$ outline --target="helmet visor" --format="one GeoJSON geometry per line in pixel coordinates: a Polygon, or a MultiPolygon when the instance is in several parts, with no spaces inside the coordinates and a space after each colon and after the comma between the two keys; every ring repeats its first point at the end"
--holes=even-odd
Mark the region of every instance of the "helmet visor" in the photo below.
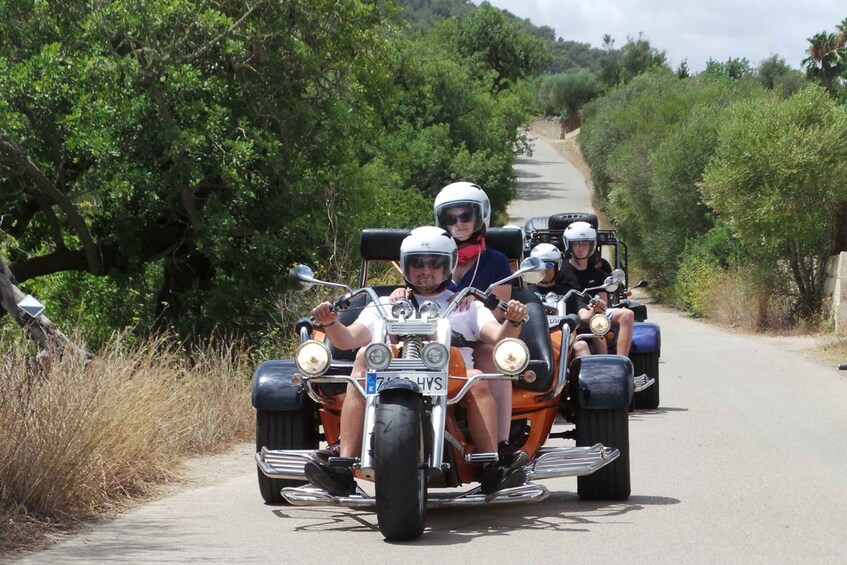
{"type": "Polygon", "coordinates": [[[438,226],[447,231],[457,239],[462,239],[462,235],[469,235],[482,229],[484,224],[481,207],[479,203],[474,201],[466,201],[464,202],[452,202],[439,207],[436,211],[438,226]]]}
{"type": "Polygon", "coordinates": [[[451,257],[443,254],[421,253],[409,253],[403,259],[404,279],[414,288],[425,291],[434,289],[440,286],[449,279],[452,273],[450,269],[451,257]]]}

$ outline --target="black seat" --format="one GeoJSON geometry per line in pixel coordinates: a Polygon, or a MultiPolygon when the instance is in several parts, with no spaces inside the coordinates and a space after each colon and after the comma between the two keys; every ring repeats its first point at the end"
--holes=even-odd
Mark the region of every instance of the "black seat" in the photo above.
{"type": "Polygon", "coordinates": [[[542,392],[548,390],[553,382],[555,368],[552,345],[550,338],[546,312],[544,307],[536,294],[524,288],[514,288],[512,292],[512,298],[521,301],[527,308],[529,319],[521,328],[520,339],[528,346],[530,358],[528,369],[534,371],[537,379],[531,383],[520,381],[515,382],[514,386],[523,389],[542,392]]]}

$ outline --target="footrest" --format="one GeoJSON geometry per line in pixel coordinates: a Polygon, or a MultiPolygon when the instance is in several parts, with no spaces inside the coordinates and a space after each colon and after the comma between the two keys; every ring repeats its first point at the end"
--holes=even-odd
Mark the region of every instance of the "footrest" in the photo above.
{"type": "Polygon", "coordinates": [[[335,467],[352,467],[359,462],[358,458],[352,457],[328,457],[328,465],[335,467]]]}
{"type": "Polygon", "coordinates": [[[650,387],[655,383],[655,379],[646,375],[645,373],[641,375],[635,376],[633,380],[634,384],[634,392],[640,392],[650,387]]]}
{"type": "Polygon", "coordinates": [[[542,448],[537,458],[533,461],[527,474],[528,479],[541,479],[557,477],[582,476],[591,474],[612,462],[621,455],[618,449],[604,446],[599,443],[589,447],[542,448]]]}

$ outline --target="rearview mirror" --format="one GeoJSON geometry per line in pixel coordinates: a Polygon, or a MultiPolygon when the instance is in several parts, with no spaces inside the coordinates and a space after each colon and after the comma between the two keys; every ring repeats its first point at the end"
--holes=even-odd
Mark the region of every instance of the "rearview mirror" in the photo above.
{"type": "Polygon", "coordinates": [[[310,290],[316,281],[313,270],[309,266],[300,264],[294,267],[289,274],[290,288],[299,291],[306,291],[310,290]]]}

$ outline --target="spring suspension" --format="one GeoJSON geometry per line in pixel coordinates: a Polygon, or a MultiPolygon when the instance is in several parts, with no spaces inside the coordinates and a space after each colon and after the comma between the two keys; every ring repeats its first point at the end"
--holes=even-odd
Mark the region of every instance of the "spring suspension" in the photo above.
{"type": "Polygon", "coordinates": [[[405,336],[401,359],[420,359],[423,346],[423,338],[420,336],[405,336]]]}

